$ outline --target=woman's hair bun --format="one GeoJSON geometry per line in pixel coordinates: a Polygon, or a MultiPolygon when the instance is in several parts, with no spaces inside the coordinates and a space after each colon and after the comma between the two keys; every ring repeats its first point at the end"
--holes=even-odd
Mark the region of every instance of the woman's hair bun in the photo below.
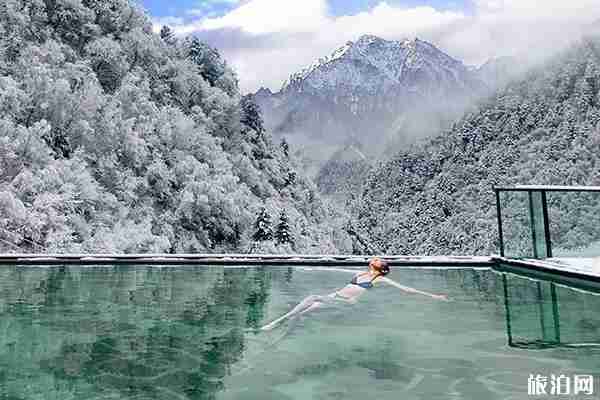
{"type": "Polygon", "coordinates": [[[388,263],[382,260],[380,266],[379,270],[381,274],[385,275],[389,273],[390,271],[390,269],[388,263]]]}

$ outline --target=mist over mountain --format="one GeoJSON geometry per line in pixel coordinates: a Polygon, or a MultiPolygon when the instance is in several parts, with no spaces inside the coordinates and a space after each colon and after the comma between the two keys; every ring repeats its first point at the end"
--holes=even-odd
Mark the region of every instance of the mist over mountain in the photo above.
{"type": "Polygon", "coordinates": [[[399,148],[420,138],[438,133],[461,115],[469,104],[485,95],[501,78],[492,73],[474,71],[429,43],[421,40],[388,41],[372,35],[364,35],[354,42],[350,42],[300,72],[292,74],[277,94],[263,88],[256,93],[256,100],[263,110],[266,127],[278,135],[283,135],[293,144],[304,147],[316,163],[322,163],[349,141],[360,143],[367,154],[377,154],[399,148]],[[494,80],[486,83],[488,77],[494,80]]]}
{"type": "MultiPolygon", "coordinates": [[[[481,104],[476,111],[467,114],[441,135],[400,151],[388,162],[373,171],[365,182],[361,198],[355,203],[356,231],[369,240],[378,252],[394,254],[491,254],[497,250],[496,215],[493,186],[517,184],[578,185],[600,185],[600,37],[589,37],[546,64],[527,73],[525,78],[514,81],[481,104]]],[[[551,230],[554,248],[574,249],[600,240],[597,229],[600,221],[597,196],[571,196],[551,195],[549,199],[551,230]]],[[[517,196],[506,204],[510,230],[505,232],[505,240],[517,246],[529,246],[531,233],[520,219],[526,217],[525,198],[517,196]]]]}
{"type": "Polygon", "coordinates": [[[500,89],[506,86],[510,81],[519,77],[525,73],[529,67],[530,62],[525,62],[515,57],[504,56],[491,59],[486,62],[477,68],[473,69],[473,72],[492,89],[500,89]]]}
{"type": "Polygon", "coordinates": [[[362,147],[359,143],[349,143],[333,154],[323,165],[320,169],[316,178],[316,184],[322,194],[337,197],[342,201],[352,199],[352,194],[359,193],[365,180],[373,165],[372,159],[364,154],[362,147]]]}

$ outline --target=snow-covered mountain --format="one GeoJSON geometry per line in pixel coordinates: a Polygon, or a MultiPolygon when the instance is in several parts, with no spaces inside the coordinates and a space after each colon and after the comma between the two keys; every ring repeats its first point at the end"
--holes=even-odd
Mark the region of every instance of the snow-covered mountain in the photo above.
{"type": "Polygon", "coordinates": [[[486,92],[487,87],[478,74],[470,70],[461,62],[449,56],[428,42],[419,39],[396,41],[390,41],[371,35],[364,35],[355,42],[348,42],[328,56],[320,59],[308,67],[290,76],[279,92],[273,93],[268,89],[261,89],[255,95],[264,115],[266,125],[276,134],[285,135],[290,142],[303,145],[313,153],[315,160],[326,160],[350,139],[363,144],[367,153],[379,153],[391,143],[401,143],[439,131],[457,117],[471,101],[486,92]]]}
{"type": "Polygon", "coordinates": [[[367,109],[369,104],[360,104],[361,97],[401,90],[418,93],[424,95],[448,88],[456,88],[469,89],[473,88],[468,71],[462,63],[445,54],[431,44],[421,40],[387,41],[372,35],[364,35],[356,43],[350,42],[335,51],[331,56],[323,58],[301,71],[292,75],[283,85],[281,92],[314,94],[321,97],[328,91],[334,90],[338,101],[347,97],[355,114],[367,109]]]}

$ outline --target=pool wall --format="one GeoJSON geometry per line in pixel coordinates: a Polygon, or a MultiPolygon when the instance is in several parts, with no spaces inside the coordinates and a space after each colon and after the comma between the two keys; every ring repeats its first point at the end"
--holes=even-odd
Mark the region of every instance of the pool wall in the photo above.
{"type": "MultiPolygon", "coordinates": [[[[169,264],[174,265],[189,264],[212,265],[295,265],[318,266],[365,266],[372,257],[367,255],[362,256],[350,255],[274,255],[252,254],[1,254],[0,259],[0,264],[23,265],[62,265],[71,264],[75,265],[128,264],[162,265],[169,264]]],[[[430,257],[410,256],[380,256],[391,265],[430,266],[493,266],[495,262],[492,257],[448,256],[434,256],[430,257]]]]}
{"type": "MultiPolygon", "coordinates": [[[[372,256],[366,255],[276,255],[254,254],[0,254],[0,265],[29,265],[34,266],[75,265],[158,265],[247,266],[316,266],[323,267],[360,266],[365,267],[372,256]]],[[[556,279],[583,289],[600,287],[600,272],[589,259],[549,259],[545,260],[529,259],[515,259],[497,256],[483,257],[459,256],[380,256],[392,266],[399,267],[441,267],[474,268],[478,267],[489,268],[504,272],[513,272],[543,279],[556,279]]]]}

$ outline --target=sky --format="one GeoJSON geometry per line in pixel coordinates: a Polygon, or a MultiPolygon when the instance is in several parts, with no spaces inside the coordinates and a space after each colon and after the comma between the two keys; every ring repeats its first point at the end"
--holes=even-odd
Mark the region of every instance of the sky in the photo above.
{"type": "Polygon", "coordinates": [[[524,61],[545,57],[561,49],[600,23],[600,0],[168,0],[139,0],[149,13],[157,31],[163,25],[168,25],[179,35],[195,35],[218,49],[237,73],[242,91],[251,93],[263,86],[277,92],[287,77],[363,34],[373,34],[389,40],[399,40],[416,37],[429,41],[453,57],[469,65],[479,65],[494,57],[513,56],[524,61]]]}

